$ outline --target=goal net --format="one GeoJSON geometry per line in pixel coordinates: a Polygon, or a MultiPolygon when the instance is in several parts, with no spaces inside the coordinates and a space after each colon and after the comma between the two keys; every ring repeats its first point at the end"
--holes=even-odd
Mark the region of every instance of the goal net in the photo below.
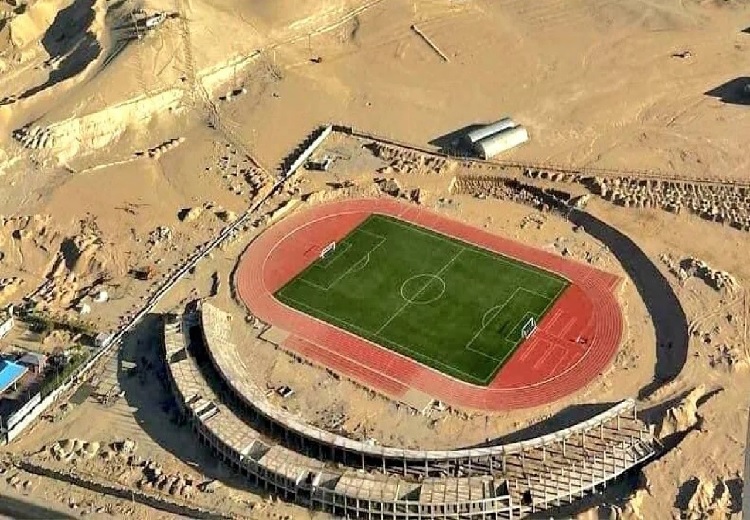
{"type": "Polygon", "coordinates": [[[320,254],[320,258],[323,259],[329,254],[335,251],[336,246],[336,242],[332,242],[323,248],[320,254]]]}
{"type": "Polygon", "coordinates": [[[522,338],[526,339],[533,334],[537,327],[536,319],[532,316],[526,321],[522,327],[521,332],[522,338]]]}

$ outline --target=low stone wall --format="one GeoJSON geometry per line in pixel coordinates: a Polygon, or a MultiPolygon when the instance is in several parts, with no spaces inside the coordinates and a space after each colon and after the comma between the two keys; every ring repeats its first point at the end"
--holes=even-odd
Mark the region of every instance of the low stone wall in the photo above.
{"type": "Polygon", "coordinates": [[[170,497],[156,495],[108,481],[96,476],[83,473],[79,471],[63,471],[35,462],[26,459],[16,458],[12,462],[18,468],[30,473],[75,485],[102,494],[125,500],[136,502],[166,512],[188,518],[211,520],[223,520],[232,518],[232,516],[214,512],[204,508],[178,501],[170,497]]]}

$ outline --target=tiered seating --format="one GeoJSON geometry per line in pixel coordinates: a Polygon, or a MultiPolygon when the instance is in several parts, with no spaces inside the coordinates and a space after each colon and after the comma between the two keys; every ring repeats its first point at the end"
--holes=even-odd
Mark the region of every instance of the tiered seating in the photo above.
{"type": "Polygon", "coordinates": [[[634,403],[626,401],[586,422],[569,429],[519,443],[476,449],[444,451],[425,451],[368,445],[315,428],[269,402],[262,391],[242,374],[242,361],[230,339],[230,322],[227,315],[209,304],[203,304],[200,322],[212,361],[245,406],[275,422],[275,431],[293,432],[309,448],[304,453],[318,453],[317,459],[290,449],[289,445],[266,436],[267,432],[260,432],[234,408],[222,403],[205,379],[187,347],[190,338],[187,328],[196,322],[194,315],[165,322],[165,357],[173,387],[183,410],[203,439],[215,449],[225,461],[257,483],[290,500],[348,517],[407,518],[442,518],[449,515],[459,515],[463,518],[515,518],[519,514],[571,501],[654,454],[654,442],[633,415],[634,403]],[[348,466],[333,460],[337,451],[349,453],[349,460],[362,462],[348,466]],[[412,475],[421,471],[425,474],[416,480],[412,475]]]}
{"type": "Polygon", "coordinates": [[[165,322],[165,356],[172,385],[184,412],[205,441],[213,447],[227,463],[256,482],[290,499],[311,507],[337,512],[344,516],[372,517],[435,518],[445,517],[445,512],[460,507],[477,512],[477,518],[511,518],[508,495],[500,497],[488,496],[484,490],[488,488],[481,480],[474,478],[457,479],[456,487],[465,491],[450,502],[435,500],[425,503],[419,499],[426,484],[422,484],[392,475],[371,474],[326,463],[295,452],[279,444],[270,445],[263,441],[260,435],[219,400],[201,374],[199,366],[188,351],[188,328],[190,319],[165,322]],[[465,496],[466,503],[455,502],[465,496]]]}

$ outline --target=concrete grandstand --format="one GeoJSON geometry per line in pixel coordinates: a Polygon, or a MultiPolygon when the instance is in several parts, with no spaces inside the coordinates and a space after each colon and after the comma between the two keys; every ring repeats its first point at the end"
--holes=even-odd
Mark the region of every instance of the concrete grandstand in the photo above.
{"type": "Polygon", "coordinates": [[[657,444],[646,425],[639,419],[632,399],[623,401],[587,421],[547,435],[510,444],[451,450],[420,450],[378,446],[350,439],[312,426],[270,402],[262,389],[246,377],[242,362],[230,338],[231,322],[228,315],[207,302],[194,302],[182,316],[167,316],[164,321],[165,357],[171,384],[180,408],[203,442],[212,447],[223,460],[255,485],[262,486],[291,501],[340,516],[365,518],[517,518],[573,501],[592,492],[655,455],[657,444]]]}

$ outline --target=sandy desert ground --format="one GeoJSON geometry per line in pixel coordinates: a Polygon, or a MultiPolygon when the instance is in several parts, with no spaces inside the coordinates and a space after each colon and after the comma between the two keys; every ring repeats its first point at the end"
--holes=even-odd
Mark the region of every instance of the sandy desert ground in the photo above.
{"type": "MultiPolygon", "coordinates": [[[[543,168],[601,169],[607,179],[665,178],[749,184],[750,99],[742,97],[742,86],[750,81],[750,2],[741,0],[288,0],[251,2],[235,0],[0,0],[0,306],[32,294],[40,310],[84,320],[98,331],[111,330],[143,302],[153,284],[265,194],[300,145],[320,124],[337,123],[432,151],[447,147],[460,130],[511,115],[529,129],[531,141],[500,158],[543,168]],[[152,32],[133,24],[140,11],[169,14],[152,32]],[[410,28],[414,23],[442,50],[443,58],[410,28]],[[135,280],[132,271],[149,268],[155,275],[151,281],[135,280]]],[[[375,437],[385,444],[434,447],[467,446],[491,438],[501,441],[535,435],[583,419],[606,404],[632,395],[664,444],[664,453],[630,480],[576,507],[554,513],[561,518],[739,518],[748,409],[748,302],[750,234],[693,210],[671,212],[656,204],[624,204],[587,183],[525,177],[523,167],[478,166],[445,159],[425,161],[421,151],[366,146],[370,141],[335,133],[320,151],[338,157],[328,173],[301,172],[258,210],[260,227],[250,228],[206,259],[168,295],[156,311],[176,310],[193,296],[212,297],[238,318],[245,313],[229,287],[237,257],[275,209],[290,199],[305,199],[300,207],[338,198],[385,195],[377,178],[395,178],[403,194],[419,188],[419,203],[475,225],[588,262],[629,279],[619,294],[628,328],[621,349],[607,373],[585,390],[545,408],[488,416],[461,409],[422,417],[311,366],[301,365],[266,344],[244,354],[256,360],[254,377],[299,389],[287,405],[312,422],[326,427],[334,409],[348,435],[375,437]],[[478,175],[512,178],[578,195],[594,192],[585,210],[628,238],[641,256],[637,260],[554,213],[540,211],[487,181],[461,193],[450,190],[455,177],[478,175]],[[699,260],[734,280],[720,289],[683,267],[699,260]],[[647,261],[666,288],[644,288],[637,265],[647,261]]],[[[157,362],[158,327],[152,315],[100,366],[92,395],[82,390],[6,448],[0,495],[15,507],[43,506],[70,516],[172,518],[172,514],[18,469],[11,462],[20,457],[66,472],[70,470],[130,487],[147,477],[128,458],[148,459],[196,487],[217,479],[213,492],[195,491],[184,503],[236,518],[307,518],[312,514],[245,486],[202,447],[165,404],[170,396],[153,372],[134,378],[126,374],[144,358],[157,362]],[[96,455],[55,456],[51,451],[74,438],[96,446],[96,455]],[[120,387],[125,397],[105,407],[95,396],[120,387]],[[127,439],[136,442],[127,451],[109,445],[127,439]]],[[[20,327],[0,342],[3,352],[21,347],[50,352],[76,340],[58,333],[40,343],[20,327]]]]}

